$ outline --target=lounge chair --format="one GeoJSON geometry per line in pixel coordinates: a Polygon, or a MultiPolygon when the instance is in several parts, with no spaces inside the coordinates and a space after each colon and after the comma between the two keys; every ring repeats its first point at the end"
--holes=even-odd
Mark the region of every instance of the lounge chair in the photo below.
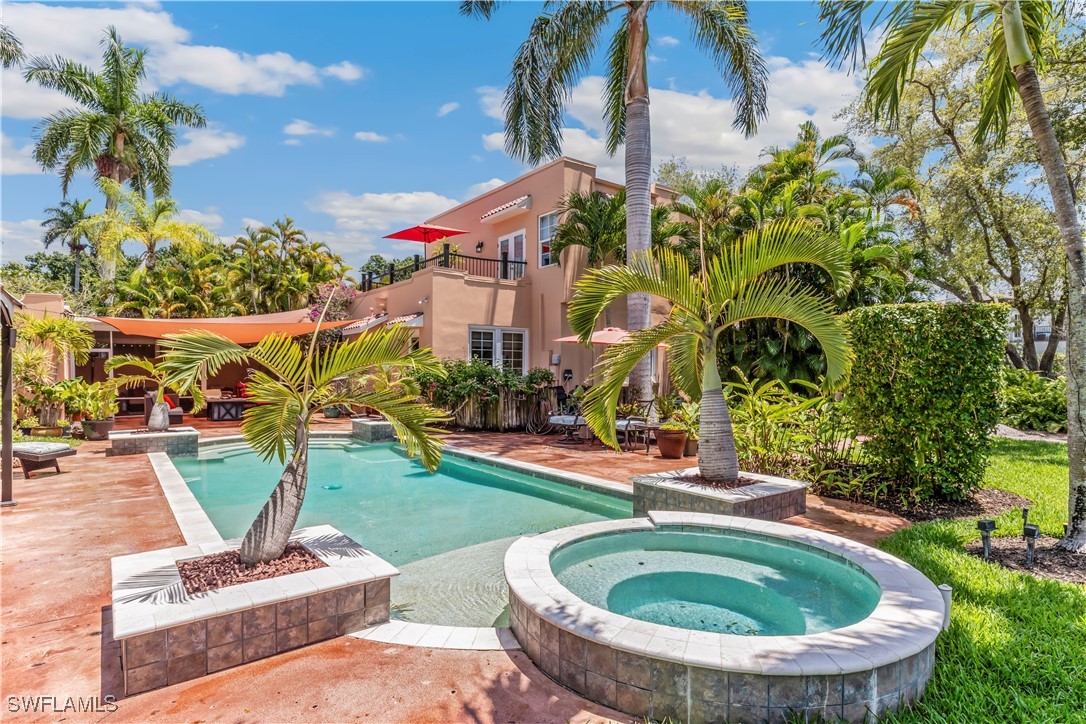
{"type": "Polygon", "coordinates": [[[61,471],[59,467],[58,458],[77,454],[76,450],[66,443],[34,442],[12,443],[12,454],[15,459],[19,460],[25,479],[29,479],[33,472],[46,468],[52,467],[58,475],[61,471]]]}

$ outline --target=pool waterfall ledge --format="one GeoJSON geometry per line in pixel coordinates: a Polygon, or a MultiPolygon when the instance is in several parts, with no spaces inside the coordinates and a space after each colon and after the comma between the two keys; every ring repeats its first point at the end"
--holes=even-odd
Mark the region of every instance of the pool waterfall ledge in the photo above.
{"type": "Polygon", "coordinates": [[[828,720],[863,721],[909,705],[921,695],[933,671],[935,642],[943,622],[944,602],[938,589],[915,568],[883,552],[843,538],[775,522],[703,513],[650,511],[648,517],[584,524],[518,540],[506,553],[505,572],[510,594],[511,628],[525,653],[546,675],[587,698],[636,717],[701,722],[781,722],[818,713],[828,720]],[[733,531],[749,536],[779,539],[844,559],[865,571],[881,588],[880,600],[867,618],[843,628],[802,636],[743,636],[684,629],[637,620],[590,605],[561,585],[551,568],[551,554],[568,544],[603,535],[656,530],[707,532],[733,531]]]}

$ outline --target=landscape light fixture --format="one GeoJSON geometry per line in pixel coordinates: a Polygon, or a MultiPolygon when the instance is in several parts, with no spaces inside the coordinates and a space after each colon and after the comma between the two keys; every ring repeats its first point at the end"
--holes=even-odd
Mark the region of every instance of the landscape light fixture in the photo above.
{"type": "Polygon", "coordinates": [[[1032,524],[1028,524],[1024,526],[1023,535],[1027,543],[1027,547],[1026,568],[1032,568],[1034,561],[1034,557],[1036,540],[1040,537],[1041,533],[1038,525],[1032,524]]]}
{"type": "Polygon", "coordinates": [[[977,527],[980,531],[982,536],[983,550],[983,557],[986,561],[990,558],[991,548],[990,536],[992,531],[996,529],[996,524],[994,520],[990,519],[982,519],[977,522],[977,527]]]}
{"type": "Polygon", "coordinates": [[[1025,528],[1028,523],[1028,519],[1030,508],[1027,506],[1022,508],[1022,521],[1024,530],[1023,537],[1025,537],[1025,528]]]}

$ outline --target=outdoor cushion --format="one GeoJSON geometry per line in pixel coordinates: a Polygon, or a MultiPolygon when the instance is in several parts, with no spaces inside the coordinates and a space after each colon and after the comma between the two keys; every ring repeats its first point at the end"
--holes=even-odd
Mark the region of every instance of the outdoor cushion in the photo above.
{"type": "Polygon", "coordinates": [[[63,443],[30,442],[12,443],[12,455],[21,462],[24,478],[30,479],[32,472],[49,467],[53,467],[56,473],[60,473],[58,458],[76,454],[75,450],[70,445],[63,443]]]}
{"type": "Polygon", "coordinates": [[[68,450],[72,450],[71,445],[64,443],[40,442],[20,442],[12,444],[12,448],[13,454],[21,454],[37,456],[53,455],[58,453],[62,453],[68,450]]]}
{"type": "Polygon", "coordinates": [[[583,425],[587,423],[583,417],[570,415],[562,415],[558,416],[551,416],[549,419],[550,424],[555,425],[563,425],[567,426],[578,425],[583,425]]]}
{"type": "Polygon", "coordinates": [[[618,431],[635,430],[642,429],[646,426],[646,421],[641,419],[621,419],[616,421],[616,428],[618,431]]]}

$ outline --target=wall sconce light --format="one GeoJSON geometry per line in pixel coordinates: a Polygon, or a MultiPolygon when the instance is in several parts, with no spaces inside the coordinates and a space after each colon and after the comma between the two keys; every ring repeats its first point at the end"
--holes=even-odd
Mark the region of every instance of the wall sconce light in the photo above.
{"type": "Polygon", "coordinates": [[[425,296],[425,297],[418,301],[419,305],[423,305],[428,303],[430,301],[430,297],[429,296],[425,296]]]}
{"type": "Polygon", "coordinates": [[[982,536],[983,550],[983,556],[986,561],[990,558],[991,548],[990,536],[992,531],[996,529],[996,524],[994,520],[990,519],[982,519],[977,522],[977,527],[982,536]]]}
{"type": "Polygon", "coordinates": [[[480,240],[481,241],[478,241],[475,247],[475,252],[478,254],[482,253],[484,248],[484,241],[480,240]]]}

